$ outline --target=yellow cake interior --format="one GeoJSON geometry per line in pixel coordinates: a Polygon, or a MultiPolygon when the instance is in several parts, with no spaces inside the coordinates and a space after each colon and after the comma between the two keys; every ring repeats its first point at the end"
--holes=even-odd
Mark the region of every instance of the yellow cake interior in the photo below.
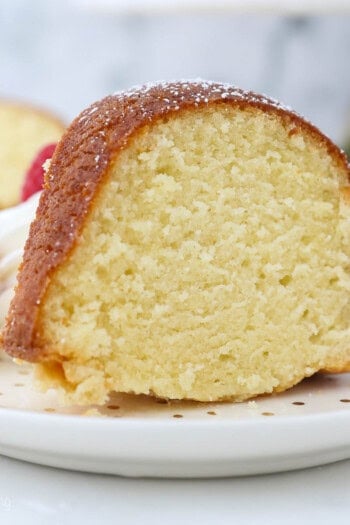
{"type": "Polygon", "coordinates": [[[16,204],[20,201],[20,189],[23,183],[25,173],[33,158],[41,147],[51,142],[56,142],[61,137],[64,128],[61,123],[49,115],[26,106],[19,106],[0,101],[0,209],[8,207],[16,204]]]}
{"type": "MultiPolygon", "coordinates": [[[[287,388],[320,369],[342,367],[349,358],[349,299],[350,209],[339,189],[348,185],[346,170],[338,166],[324,147],[308,134],[296,131],[292,123],[258,109],[240,109],[223,104],[194,111],[183,111],[164,121],[145,127],[116,158],[98,195],[78,241],[67,260],[54,274],[41,305],[38,344],[62,356],[61,382],[74,400],[81,402],[103,402],[110,390],[150,394],[168,398],[208,401],[223,399],[243,400],[259,394],[287,388]]],[[[39,365],[42,378],[58,370],[53,363],[39,365]]]]}

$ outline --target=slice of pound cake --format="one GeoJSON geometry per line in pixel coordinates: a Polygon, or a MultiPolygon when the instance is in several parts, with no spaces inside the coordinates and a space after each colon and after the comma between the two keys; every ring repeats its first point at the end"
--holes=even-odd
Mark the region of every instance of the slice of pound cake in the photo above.
{"type": "Polygon", "coordinates": [[[207,401],[229,399],[237,401],[285,389],[320,370],[339,372],[350,369],[350,272],[350,207],[349,166],[342,152],[314,126],[272,100],[225,85],[203,82],[175,82],[147,86],[110,96],[86,109],[72,124],[55,150],[36,217],[27,241],[16,293],[11,305],[3,335],[3,346],[11,356],[38,363],[41,378],[49,385],[62,385],[71,399],[78,403],[103,402],[111,391],[151,394],[165,398],[207,401]]]}
{"type": "Polygon", "coordinates": [[[21,199],[21,190],[27,169],[38,149],[49,143],[56,141],[63,135],[64,125],[51,113],[20,103],[0,100],[0,210],[18,204],[21,199]]]}

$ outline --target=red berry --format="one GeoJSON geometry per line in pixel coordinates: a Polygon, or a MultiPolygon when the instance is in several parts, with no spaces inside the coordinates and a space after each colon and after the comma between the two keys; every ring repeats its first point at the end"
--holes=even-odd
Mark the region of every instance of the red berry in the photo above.
{"type": "Polygon", "coordinates": [[[44,172],[43,165],[47,159],[51,159],[52,156],[56,147],[56,143],[52,143],[47,145],[40,149],[36,156],[32,162],[26,173],[23,185],[21,189],[21,202],[25,201],[31,196],[42,189],[44,181],[44,172]]]}

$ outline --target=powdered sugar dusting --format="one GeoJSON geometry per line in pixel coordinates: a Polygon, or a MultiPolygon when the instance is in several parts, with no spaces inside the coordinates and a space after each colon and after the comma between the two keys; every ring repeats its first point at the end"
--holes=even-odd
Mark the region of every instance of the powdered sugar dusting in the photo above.
{"type": "Polygon", "coordinates": [[[88,129],[92,119],[98,118],[100,122],[100,132],[103,140],[104,128],[121,125],[126,117],[135,116],[135,123],[152,121],[155,115],[165,115],[170,112],[174,112],[185,106],[202,107],[213,102],[242,102],[242,105],[247,104],[253,105],[268,109],[274,108],[279,111],[287,112],[292,116],[312,124],[295,112],[288,106],[266,95],[240,89],[229,84],[199,79],[194,80],[164,81],[153,82],[137,85],[126,91],[117,91],[105,100],[108,105],[106,109],[98,102],[86,109],[78,118],[78,122],[88,129]]]}
{"type": "Polygon", "coordinates": [[[168,110],[180,105],[185,99],[194,101],[196,105],[208,104],[212,98],[234,100],[240,99],[247,102],[269,104],[267,105],[291,112],[291,108],[274,99],[238,88],[226,83],[221,83],[199,79],[194,80],[181,80],[172,82],[164,81],[146,83],[143,85],[137,85],[126,91],[117,91],[113,95],[119,99],[123,98],[127,99],[147,97],[151,94],[154,96],[156,92],[163,91],[163,95],[159,95],[159,101],[164,103],[168,110]]]}

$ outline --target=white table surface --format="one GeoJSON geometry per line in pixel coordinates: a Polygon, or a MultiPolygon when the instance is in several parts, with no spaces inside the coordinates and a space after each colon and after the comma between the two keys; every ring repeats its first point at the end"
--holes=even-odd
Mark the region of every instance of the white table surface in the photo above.
{"type": "Polygon", "coordinates": [[[117,13],[134,12],[162,11],[177,10],[188,11],[192,9],[203,10],[203,9],[234,10],[242,12],[257,11],[268,11],[294,13],[318,13],[344,11],[348,9],[350,4],[349,0],[333,0],[329,1],[319,0],[215,0],[128,0],[127,2],[124,0],[73,0],[80,6],[117,13]]]}
{"type": "Polygon", "coordinates": [[[273,475],[212,480],[169,480],[129,479],[72,472],[37,466],[0,456],[0,525],[69,525],[73,524],[116,525],[190,525],[226,524],[249,525],[330,524],[345,525],[350,523],[350,460],[312,469],[273,475]]]}

